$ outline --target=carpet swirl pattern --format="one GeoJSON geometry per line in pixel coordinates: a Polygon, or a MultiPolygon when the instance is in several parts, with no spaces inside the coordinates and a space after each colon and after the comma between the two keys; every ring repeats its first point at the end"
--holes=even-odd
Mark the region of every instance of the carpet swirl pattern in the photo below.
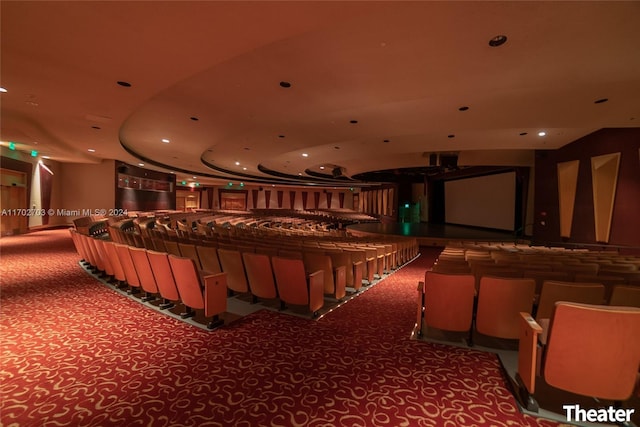
{"type": "Polygon", "coordinates": [[[503,379],[496,356],[472,350],[409,340],[416,312],[416,286],[437,252],[425,249],[422,256],[355,299],[315,322],[265,309],[215,331],[205,331],[159,313],[114,292],[81,269],[67,230],[51,230],[0,239],[1,309],[1,426],[452,426],[556,426],[554,422],[521,414],[503,379]]]}

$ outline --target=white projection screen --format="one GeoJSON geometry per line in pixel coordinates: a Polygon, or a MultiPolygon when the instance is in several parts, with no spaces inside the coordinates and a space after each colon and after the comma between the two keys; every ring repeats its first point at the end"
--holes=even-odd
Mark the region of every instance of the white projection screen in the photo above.
{"type": "Polygon", "coordinates": [[[447,181],[445,183],[445,223],[514,231],[516,190],[516,172],[508,172],[471,178],[447,181]]]}

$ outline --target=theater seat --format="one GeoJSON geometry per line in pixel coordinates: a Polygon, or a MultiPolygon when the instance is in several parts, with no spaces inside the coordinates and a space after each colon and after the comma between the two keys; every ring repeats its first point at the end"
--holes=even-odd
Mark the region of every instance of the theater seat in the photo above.
{"type": "Polygon", "coordinates": [[[277,297],[276,287],[270,259],[268,255],[255,253],[249,253],[247,252],[242,254],[249,286],[255,302],[257,302],[257,298],[272,299],[277,297]]]}
{"type": "Polygon", "coordinates": [[[609,301],[609,305],[613,306],[617,306],[636,307],[640,308],[640,286],[623,286],[619,285],[614,287],[609,301]]]}
{"type": "Polygon", "coordinates": [[[179,257],[172,255],[168,255],[170,265],[180,296],[181,301],[186,306],[186,311],[180,317],[187,318],[195,315],[194,310],[200,309],[204,310],[205,317],[213,319],[206,326],[211,329],[224,325],[224,321],[218,316],[227,310],[227,298],[226,273],[213,274],[201,277],[197,268],[193,260],[189,258],[179,257]]]}
{"type": "Polygon", "coordinates": [[[422,335],[422,327],[431,327],[447,331],[466,332],[471,330],[475,293],[475,279],[474,275],[445,274],[428,271],[425,274],[425,280],[418,289],[422,289],[420,307],[424,307],[422,319],[418,323],[418,335],[422,335]]]}
{"type": "Polygon", "coordinates": [[[531,312],[535,289],[535,281],[530,279],[482,277],[480,281],[476,319],[476,331],[482,334],[503,339],[518,339],[520,334],[519,317],[520,312],[531,312]]]}
{"type": "Polygon", "coordinates": [[[156,279],[156,283],[159,292],[164,301],[158,306],[162,309],[168,309],[173,307],[180,298],[168,258],[168,254],[164,252],[151,251],[147,251],[149,262],[156,279]]]}
{"type": "Polygon", "coordinates": [[[536,320],[547,319],[551,317],[556,301],[563,301],[590,304],[604,304],[605,290],[604,285],[597,283],[584,283],[544,281],[542,288],[536,314],[536,320]]]}
{"type": "Polygon", "coordinates": [[[149,262],[146,249],[133,247],[129,246],[129,251],[138,276],[141,287],[145,292],[145,296],[141,299],[144,301],[151,301],[155,299],[158,291],[156,280],[149,262]]]}
{"type": "Polygon", "coordinates": [[[249,287],[247,281],[242,258],[240,251],[227,249],[218,249],[218,256],[220,263],[223,272],[227,273],[227,285],[229,290],[234,292],[243,293],[249,292],[249,287]]]}
{"type": "Polygon", "coordinates": [[[518,370],[516,379],[519,386],[517,396],[522,405],[533,411],[539,410],[535,395],[536,377],[542,375],[547,383],[555,388],[579,395],[605,400],[621,402],[631,397],[635,389],[640,361],[640,308],[593,305],[565,302],[557,302],[549,327],[547,344],[542,349],[542,355],[539,354],[538,338],[543,329],[527,312],[520,313],[520,333],[518,370]]]}
{"type": "Polygon", "coordinates": [[[346,266],[339,266],[334,268],[331,257],[323,253],[305,251],[303,254],[303,259],[305,268],[308,272],[312,272],[322,270],[324,278],[324,294],[330,295],[338,300],[340,300],[346,296],[346,266]]]}
{"type": "Polygon", "coordinates": [[[307,279],[303,262],[301,259],[292,259],[277,257],[272,257],[272,264],[279,296],[281,300],[281,309],[287,308],[285,304],[307,306],[314,317],[318,316],[318,311],[323,307],[324,303],[323,294],[324,284],[323,272],[320,270],[310,274],[307,279]]]}

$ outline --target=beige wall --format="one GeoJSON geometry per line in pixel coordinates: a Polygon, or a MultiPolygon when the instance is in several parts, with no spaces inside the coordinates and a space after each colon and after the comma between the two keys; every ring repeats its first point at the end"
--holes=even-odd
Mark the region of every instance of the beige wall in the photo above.
{"type": "MultiPolygon", "coordinates": [[[[104,160],[98,164],[78,164],[68,163],[62,164],[59,183],[60,187],[59,206],[51,206],[55,210],[62,209],[71,211],[80,210],[89,210],[94,211],[102,209],[108,213],[110,209],[115,209],[115,160],[104,160]]],[[[71,223],[73,219],[84,215],[63,214],[51,219],[60,224],[71,223]]]]}

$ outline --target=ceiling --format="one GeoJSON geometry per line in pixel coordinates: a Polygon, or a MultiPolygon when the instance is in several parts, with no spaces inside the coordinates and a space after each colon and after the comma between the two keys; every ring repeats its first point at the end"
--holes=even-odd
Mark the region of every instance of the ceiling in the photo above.
{"type": "Polygon", "coordinates": [[[213,183],[232,181],[327,185],[353,185],[352,177],[373,171],[429,165],[429,153],[459,153],[461,165],[519,162],[534,149],[556,149],[600,128],[640,126],[640,2],[367,2],[241,2],[139,1],[69,2],[3,1],[1,7],[1,85],[8,91],[0,94],[3,145],[12,140],[20,150],[34,149],[56,161],[93,163],[107,158],[176,173],[177,178],[213,183]],[[493,48],[488,42],[498,35],[508,36],[505,44],[493,48]]]}

